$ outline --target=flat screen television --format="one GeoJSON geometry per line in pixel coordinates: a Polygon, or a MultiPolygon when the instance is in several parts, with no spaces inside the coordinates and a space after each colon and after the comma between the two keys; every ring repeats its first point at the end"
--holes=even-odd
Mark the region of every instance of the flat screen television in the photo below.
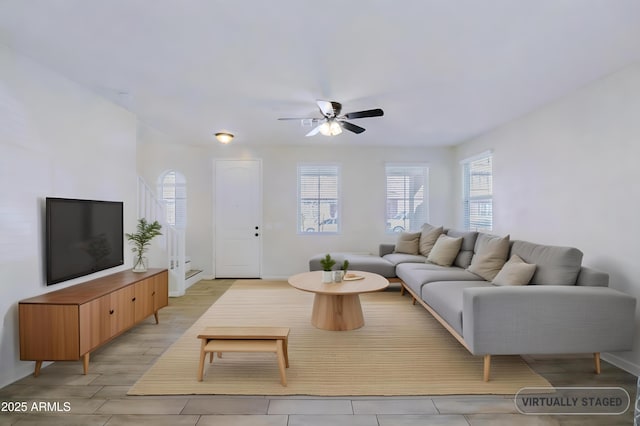
{"type": "Polygon", "coordinates": [[[56,198],[46,198],[46,283],[51,285],[124,264],[123,202],[56,198]]]}

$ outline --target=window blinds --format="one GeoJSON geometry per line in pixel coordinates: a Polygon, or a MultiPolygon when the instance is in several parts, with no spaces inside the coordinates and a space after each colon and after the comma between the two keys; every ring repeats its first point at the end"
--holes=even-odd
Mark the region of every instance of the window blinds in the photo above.
{"type": "Polygon", "coordinates": [[[298,165],[298,232],[311,232],[334,233],[339,231],[339,165],[325,164],[327,165],[298,165]]]}
{"type": "Polygon", "coordinates": [[[186,228],[186,183],[181,175],[173,171],[170,171],[165,174],[162,180],[162,199],[165,203],[167,223],[178,228],[186,228]]]}
{"type": "Polygon", "coordinates": [[[492,198],[492,156],[490,153],[464,162],[463,163],[464,225],[467,230],[484,231],[491,231],[493,223],[492,198]]]}
{"type": "Polygon", "coordinates": [[[428,219],[427,209],[428,168],[424,165],[396,165],[390,164],[386,167],[386,231],[391,232],[418,231],[428,219]]]}

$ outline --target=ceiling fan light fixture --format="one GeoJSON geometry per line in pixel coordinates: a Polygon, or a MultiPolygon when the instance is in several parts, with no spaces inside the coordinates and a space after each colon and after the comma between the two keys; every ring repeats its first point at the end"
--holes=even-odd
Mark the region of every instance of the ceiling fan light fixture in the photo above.
{"type": "Polygon", "coordinates": [[[234,135],[233,134],[226,132],[217,132],[219,133],[215,133],[215,136],[218,141],[223,144],[229,144],[234,137],[234,135]]]}
{"type": "Polygon", "coordinates": [[[329,122],[326,122],[321,125],[320,124],[319,130],[322,135],[326,136],[330,136],[330,126],[329,122]]]}
{"type": "Polygon", "coordinates": [[[342,132],[342,128],[338,122],[334,120],[333,120],[325,122],[321,125],[320,126],[319,130],[322,135],[327,136],[333,136],[338,135],[342,132]]]}
{"type": "Polygon", "coordinates": [[[342,133],[342,128],[340,125],[337,121],[332,121],[330,125],[330,133],[333,137],[333,135],[337,135],[342,133]]]}

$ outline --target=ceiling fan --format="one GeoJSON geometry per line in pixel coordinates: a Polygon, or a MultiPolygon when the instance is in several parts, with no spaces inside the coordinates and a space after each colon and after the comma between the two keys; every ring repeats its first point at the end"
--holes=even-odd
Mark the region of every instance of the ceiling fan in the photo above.
{"type": "Polygon", "coordinates": [[[362,127],[358,126],[347,121],[353,119],[384,116],[383,109],[375,109],[352,112],[341,115],[342,104],[334,101],[316,100],[318,107],[323,116],[322,118],[279,118],[279,120],[309,120],[314,124],[318,125],[305,135],[308,136],[313,136],[320,133],[326,136],[333,136],[342,133],[343,128],[354,133],[359,134],[366,130],[362,127]]]}

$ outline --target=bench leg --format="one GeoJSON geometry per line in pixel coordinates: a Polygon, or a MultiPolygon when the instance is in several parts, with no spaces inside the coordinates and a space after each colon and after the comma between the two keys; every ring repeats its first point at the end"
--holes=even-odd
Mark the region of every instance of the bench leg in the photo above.
{"type": "Polygon", "coordinates": [[[285,363],[287,368],[289,368],[288,348],[288,338],[285,338],[283,341],[283,348],[285,363]]]}
{"type": "Polygon", "coordinates": [[[203,380],[204,368],[206,353],[205,352],[205,348],[207,341],[206,339],[200,339],[202,340],[201,347],[199,364],[198,373],[198,381],[202,381],[203,380]]]}
{"type": "Polygon", "coordinates": [[[405,288],[403,284],[401,283],[400,295],[403,296],[405,292],[405,288]]]}
{"type": "Polygon", "coordinates": [[[416,298],[414,297],[412,297],[412,304],[415,305],[416,303],[416,298]]]}
{"type": "Polygon", "coordinates": [[[490,375],[490,371],[491,355],[487,354],[485,355],[484,356],[484,365],[483,380],[488,383],[490,375]]]}
{"type": "Polygon", "coordinates": [[[280,373],[281,383],[283,386],[287,386],[286,371],[285,372],[286,365],[283,346],[284,346],[283,340],[279,339],[281,340],[277,340],[277,352],[278,364],[280,373]]]}
{"type": "Polygon", "coordinates": [[[595,355],[594,356],[595,372],[596,374],[600,374],[601,372],[600,353],[597,352],[593,354],[595,355]]]}

